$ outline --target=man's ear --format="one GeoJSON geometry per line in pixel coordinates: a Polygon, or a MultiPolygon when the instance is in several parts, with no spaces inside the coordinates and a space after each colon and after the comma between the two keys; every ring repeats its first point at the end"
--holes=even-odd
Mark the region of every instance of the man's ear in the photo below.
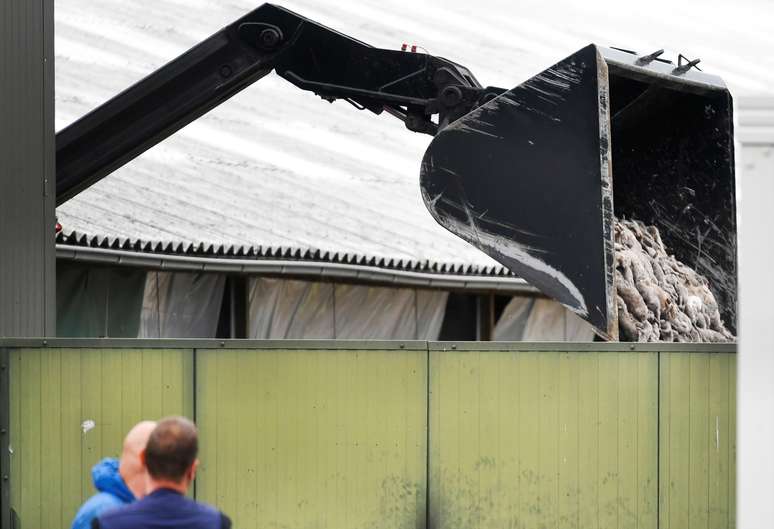
{"type": "Polygon", "coordinates": [[[147,468],[146,461],[146,450],[144,449],[140,452],[139,457],[140,461],[143,467],[147,468]]]}
{"type": "Polygon", "coordinates": [[[197,458],[192,464],[189,471],[189,481],[192,482],[194,481],[197,469],[198,469],[199,464],[199,460],[197,458]]]}

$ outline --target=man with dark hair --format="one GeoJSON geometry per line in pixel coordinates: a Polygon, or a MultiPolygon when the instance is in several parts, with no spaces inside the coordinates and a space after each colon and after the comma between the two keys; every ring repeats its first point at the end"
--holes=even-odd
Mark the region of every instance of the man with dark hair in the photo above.
{"type": "Polygon", "coordinates": [[[188,499],[185,495],[194,478],[198,464],[198,436],[196,426],[184,417],[170,417],[161,420],[151,434],[141,457],[149,475],[147,493],[145,498],[131,505],[101,515],[92,522],[92,529],[231,529],[231,522],[227,516],[213,508],[188,499]]]}

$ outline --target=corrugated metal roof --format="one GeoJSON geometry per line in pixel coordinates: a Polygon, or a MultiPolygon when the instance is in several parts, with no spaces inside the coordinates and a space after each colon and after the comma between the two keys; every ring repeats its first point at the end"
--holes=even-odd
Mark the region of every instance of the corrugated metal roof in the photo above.
{"type": "MultiPolygon", "coordinates": [[[[346,259],[382,266],[403,266],[470,273],[506,273],[497,263],[436,224],[422,205],[417,182],[421,156],[431,137],[408,132],[398,120],[357,111],[342,101],[331,105],[271,75],[57,209],[64,231],[62,243],[200,255],[275,256],[292,259],[346,259]]],[[[391,0],[344,0],[322,3],[316,0],[292,0],[281,4],[302,14],[376,46],[396,48],[408,41],[470,67],[484,85],[514,86],[591,41],[643,50],[664,47],[703,57],[702,67],[723,76],[737,93],[760,92],[774,85],[774,55],[759,52],[774,45],[772,12],[741,4],[728,5],[694,1],[666,4],[623,5],[607,0],[601,3],[559,1],[491,2],[445,2],[441,5],[391,0]]],[[[246,1],[170,0],[150,2],[66,0],[56,1],[56,98],[57,128],[61,128],[258,4],[246,1]]]]}
{"type": "Polygon", "coordinates": [[[497,263],[493,265],[483,265],[403,258],[382,257],[356,252],[331,251],[317,248],[286,246],[263,246],[229,245],[206,243],[187,244],[182,242],[162,241],[146,241],[121,237],[106,237],[90,235],[73,231],[67,235],[61,232],[57,235],[56,243],[60,248],[71,247],[79,247],[109,250],[121,250],[150,255],[175,255],[188,257],[286,261],[303,261],[376,267],[386,269],[443,274],[515,277],[509,270],[497,263]]]}

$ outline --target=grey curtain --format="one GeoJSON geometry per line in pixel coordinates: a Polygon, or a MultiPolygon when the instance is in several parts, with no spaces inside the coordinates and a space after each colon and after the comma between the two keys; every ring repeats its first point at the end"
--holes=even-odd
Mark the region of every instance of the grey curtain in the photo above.
{"type": "Polygon", "coordinates": [[[333,307],[334,286],[330,283],[324,283],[264,278],[252,278],[249,283],[248,312],[248,337],[264,339],[331,339],[335,337],[335,321],[333,307]]]}
{"type": "Polygon", "coordinates": [[[211,338],[216,336],[218,322],[225,284],[225,275],[219,274],[164,272],[148,272],[144,288],[144,293],[138,338],[211,338]]]}
{"type": "Polygon", "coordinates": [[[250,280],[249,295],[249,315],[248,330],[250,338],[275,339],[407,339],[434,340],[438,338],[444,315],[448,292],[420,289],[405,289],[266,278],[254,278],[250,280]]]}
{"type": "Polygon", "coordinates": [[[131,268],[115,267],[106,267],[63,261],[58,261],[57,266],[57,335],[61,337],[136,337],[140,324],[140,318],[146,274],[144,270],[131,268]]]}
{"type": "Polygon", "coordinates": [[[493,334],[494,340],[501,341],[556,341],[579,342],[593,341],[594,333],[590,325],[560,304],[554,301],[540,298],[514,297],[505,308],[503,313],[496,325],[493,334]]]}

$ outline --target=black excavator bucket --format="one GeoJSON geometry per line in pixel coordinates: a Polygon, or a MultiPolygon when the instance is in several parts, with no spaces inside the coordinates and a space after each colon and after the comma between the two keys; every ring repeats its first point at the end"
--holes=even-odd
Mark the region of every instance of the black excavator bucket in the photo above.
{"type": "Polygon", "coordinates": [[[736,230],[732,111],[731,96],[721,80],[691,68],[694,64],[677,65],[657,58],[658,53],[647,56],[590,45],[448,125],[432,140],[422,163],[421,186],[426,206],[437,221],[591,323],[601,338],[618,340],[613,224],[616,218],[635,219],[657,227],[667,248],[680,260],[707,278],[728,328],[736,332],[736,230]]]}

